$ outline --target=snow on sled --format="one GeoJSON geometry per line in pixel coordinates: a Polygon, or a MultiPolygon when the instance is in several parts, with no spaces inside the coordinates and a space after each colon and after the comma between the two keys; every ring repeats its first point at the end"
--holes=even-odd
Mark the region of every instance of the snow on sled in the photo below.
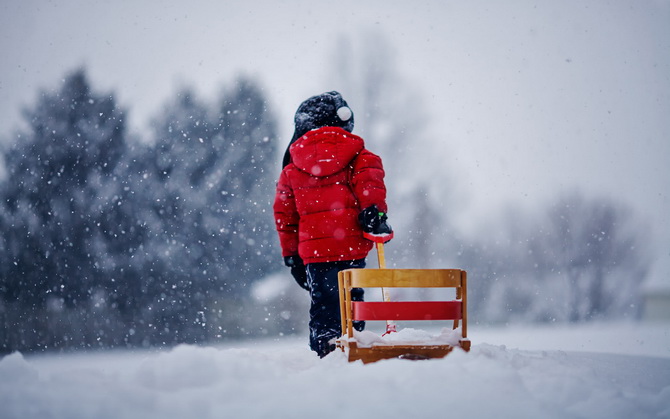
{"type": "Polygon", "coordinates": [[[364,364],[384,359],[396,358],[417,360],[422,359],[441,358],[449,354],[456,346],[468,352],[471,344],[467,337],[467,273],[459,269],[385,269],[383,250],[383,238],[375,238],[379,259],[380,269],[350,269],[339,272],[338,279],[340,302],[342,336],[337,341],[337,345],[347,356],[349,362],[361,360],[364,364]],[[390,301],[388,288],[455,288],[455,299],[450,301],[390,301]],[[396,334],[395,321],[453,321],[453,330],[445,329],[439,337],[428,337],[402,331],[396,334]],[[382,288],[385,301],[364,302],[351,300],[351,288],[382,288]],[[353,321],[387,321],[387,332],[380,337],[371,332],[356,332],[353,327],[353,321]]]}

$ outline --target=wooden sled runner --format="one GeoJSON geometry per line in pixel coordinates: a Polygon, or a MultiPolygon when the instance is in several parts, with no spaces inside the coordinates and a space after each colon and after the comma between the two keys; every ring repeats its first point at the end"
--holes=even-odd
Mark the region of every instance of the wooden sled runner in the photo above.
{"type": "Polygon", "coordinates": [[[453,320],[453,329],[457,329],[461,321],[461,338],[457,346],[466,351],[470,350],[470,342],[467,338],[467,272],[457,269],[351,269],[340,272],[338,278],[339,284],[342,330],[342,336],[337,342],[337,346],[347,354],[349,362],[360,360],[365,363],[392,358],[419,359],[442,358],[451,352],[455,346],[443,344],[374,344],[370,346],[361,346],[354,337],[353,321],[360,320],[401,320],[405,321],[422,320],[453,320]],[[351,288],[385,288],[387,287],[433,288],[438,287],[456,289],[456,299],[452,301],[409,301],[395,302],[391,301],[371,302],[351,301],[351,288]]]}

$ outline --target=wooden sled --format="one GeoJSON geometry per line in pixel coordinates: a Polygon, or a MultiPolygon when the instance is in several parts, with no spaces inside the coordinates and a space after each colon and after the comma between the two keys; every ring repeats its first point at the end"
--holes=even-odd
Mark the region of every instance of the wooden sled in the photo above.
{"type": "MultiPolygon", "coordinates": [[[[421,359],[442,358],[451,352],[455,346],[443,344],[391,344],[387,343],[362,346],[354,337],[353,321],[361,320],[370,321],[381,320],[394,321],[441,320],[453,321],[453,329],[457,329],[461,323],[461,338],[457,346],[466,351],[470,350],[470,342],[467,338],[467,275],[465,271],[457,269],[348,269],[340,272],[338,276],[340,300],[342,336],[337,342],[337,346],[347,355],[349,362],[361,360],[364,364],[384,359],[396,358],[417,360],[421,359]],[[456,288],[456,299],[451,301],[404,301],[400,302],[390,301],[372,302],[351,301],[351,288],[388,288],[386,287],[430,288],[456,288]]],[[[383,267],[383,253],[381,253],[380,266],[383,267]]]]}

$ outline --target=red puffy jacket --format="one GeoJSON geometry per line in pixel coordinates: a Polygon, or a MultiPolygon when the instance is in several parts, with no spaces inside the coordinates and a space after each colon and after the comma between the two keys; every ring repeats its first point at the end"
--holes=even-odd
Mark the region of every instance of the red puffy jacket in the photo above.
{"type": "Polygon", "coordinates": [[[363,139],[338,127],[324,127],[308,132],[290,146],[291,162],[283,170],[278,181],[274,207],[275,220],[284,257],[299,254],[305,263],[329,262],[360,259],[366,257],[373,243],[363,238],[357,217],[361,210],[375,204],[382,211],[387,212],[383,165],[380,158],[364,148],[363,139]]]}

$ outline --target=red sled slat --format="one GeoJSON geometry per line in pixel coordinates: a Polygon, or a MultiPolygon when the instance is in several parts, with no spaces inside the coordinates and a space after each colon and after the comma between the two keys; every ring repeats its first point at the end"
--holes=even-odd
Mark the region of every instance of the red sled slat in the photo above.
{"type": "Polygon", "coordinates": [[[462,301],[404,301],[402,302],[352,302],[352,319],[355,320],[427,320],[453,320],[462,319],[462,301]]]}

